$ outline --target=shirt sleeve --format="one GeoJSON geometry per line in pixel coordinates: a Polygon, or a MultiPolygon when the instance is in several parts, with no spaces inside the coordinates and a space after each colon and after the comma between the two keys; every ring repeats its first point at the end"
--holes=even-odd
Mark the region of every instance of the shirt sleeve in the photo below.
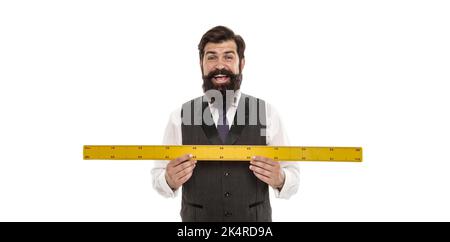
{"type": "MultiPolygon", "coordinates": [[[[285,131],[279,114],[275,108],[269,104],[266,103],[267,128],[266,133],[266,139],[267,145],[276,146],[288,146],[289,142],[287,134],[285,131]]],[[[280,161],[280,165],[284,173],[285,177],[285,181],[283,186],[281,190],[274,188],[275,197],[279,198],[288,199],[298,191],[299,185],[299,180],[300,173],[298,165],[294,162],[286,162],[280,161]]]]}
{"type": "MultiPolygon", "coordinates": [[[[167,164],[169,163],[169,161],[163,160],[155,160],[153,169],[151,171],[153,188],[160,194],[165,197],[172,198],[176,197],[179,192],[179,189],[173,190],[168,184],[165,177],[167,164]]],[[[181,107],[172,113],[165,129],[163,140],[163,145],[182,145],[181,130],[181,107]]]]}

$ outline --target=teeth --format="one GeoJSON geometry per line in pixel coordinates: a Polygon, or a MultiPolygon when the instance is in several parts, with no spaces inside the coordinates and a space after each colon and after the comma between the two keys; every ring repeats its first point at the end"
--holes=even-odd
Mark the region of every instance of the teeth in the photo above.
{"type": "Polygon", "coordinates": [[[219,74],[219,75],[214,76],[217,78],[218,76],[219,78],[222,77],[226,77],[226,75],[219,74]]]}

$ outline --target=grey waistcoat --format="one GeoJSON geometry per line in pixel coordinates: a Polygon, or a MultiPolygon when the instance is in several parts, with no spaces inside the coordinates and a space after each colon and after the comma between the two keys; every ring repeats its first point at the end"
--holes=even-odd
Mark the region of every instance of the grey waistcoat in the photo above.
{"type": "MultiPolygon", "coordinates": [[[[192,176],[182,187],[182,204],[180,214],[183,222],[197,221],[271,221],[271,208],[269,198],[268,185],[257,178],[249,168],[249,159],[244,161],[198,161],[192,176]]],[[[202,97],[190,101],[184,104],[182,110],[188,110],[191,114],[191,124],[182,124],[182,144],[187,145],[266,145],[265,128],[265,106],[263,101],[249,95],[241,94],[237,112],[225,143],[221,141],[214,123],[210,125],[202,117],[208,117],[212,119],[209,107],[207,102],[202,102],[202,97]],[[259,110],[256,125],[249,125],[249,103],[256,102],[259,110]],[[245,125],[237,125],[238,111],[245,107],[245,125]],[[201,102],[201,110],[195,110],[193,102],[201,102]],[[201,125],[194,125],[194,115],[201,119],[201,125]],[[185,109],[187,105],[191,105],[189,109],[185,109]]]]}

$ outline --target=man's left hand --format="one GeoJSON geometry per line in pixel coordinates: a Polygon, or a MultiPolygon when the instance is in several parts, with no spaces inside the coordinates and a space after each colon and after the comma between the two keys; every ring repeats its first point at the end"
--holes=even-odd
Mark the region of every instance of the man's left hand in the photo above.
{"type": "Polygon", "coordinates": [[[250,161],[250,170],[252,170],[256,177],[274,188],[281,190],[284,184],[285,178],[284,172],[280,166],[280,163],[273,160],[269,158],[260,156],[254,156],[250,161]]]}

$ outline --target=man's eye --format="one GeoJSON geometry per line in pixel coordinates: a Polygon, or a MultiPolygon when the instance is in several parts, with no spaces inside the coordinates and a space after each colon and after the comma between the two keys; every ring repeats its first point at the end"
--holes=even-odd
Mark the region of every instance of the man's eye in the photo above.
{"type": "Polygon", "coordinates": [[[233,56],[226,56],[225,58],[228,60],[232,60],[233,58],[233,56]]]}
{"type": "Polygon", "coordinates": [[[208,55],[207,60],[215,60],[216,58],[216,56],[209,56],[208,55]]]}

